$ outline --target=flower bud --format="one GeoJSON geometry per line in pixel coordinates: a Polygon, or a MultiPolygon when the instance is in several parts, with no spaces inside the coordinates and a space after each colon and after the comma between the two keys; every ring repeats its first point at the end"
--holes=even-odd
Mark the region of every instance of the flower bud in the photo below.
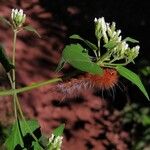
{"type": "Polygon", "coordinates": [[[15,28],[21,27],[25,21],[26,19],[26,14],[24,14],[22,9],[18,10],[19,9],[12,9],[11,16],[12,21],[15,28]]]}
{"type": "Polygon", "coordinates": [[[107,27],[104,17],[98,19],[96,18],[94,19],[95,25],[95,35],[98,40],[100,40],[103,35],[104,42],[107,43],[108,42],[108,38],[106,33],[107,29],[107,27]]]}
{"type": "Polygon", "coordinates": [[[122,36],[119,36],[117,40],[117,42],[121,42],[122,38],[122,36]]]}
{"type": "Polygon", "coordinates": [[[134,59],[138,56],[139,52],[140,46],[136,46],[131,49],[133,53],[133,59],[134,59]]]}
{"type": "Polygon", "coordinates": [[[138,56],[140,47],[138,46],[136,46],[134,47],[132,49],[128,49],[126,52],[126,55],[127,59],[132,61],[133,60],[138,56]]]}
{"type": "Polygon", "coordinates": [[[114,32],[116,29],[116,23],[114,22],[113,21],[111,27],[110,27],[112,32],[114,32]]]}
{"type": "Polygon", "coordinates": [[[61,149],[61,148],[63,137],[61,136],[54,137],[56,136],[53,134],[52,135],[49,139],[49,145],[50,149],[62,150],[61,149]]]}

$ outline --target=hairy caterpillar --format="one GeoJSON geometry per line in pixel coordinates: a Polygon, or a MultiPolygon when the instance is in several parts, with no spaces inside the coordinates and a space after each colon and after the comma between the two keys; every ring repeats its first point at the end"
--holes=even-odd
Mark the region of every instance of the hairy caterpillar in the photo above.
{"type": "Polygon", "coordinates": [[[63,94],[65,98],[66,97],[75,97],[79,95],[84,91],[90,90],[96,88],[102,90],[108,90],[112,88],[116,85],[117,85],[119,78],[117,71],[115,69],[105,68],[102,75],[94,75],[89,73],[85,73],[85,74],[80,76],[77,78],[72,78],[70,81],[62,83],[56,85],[55,90],[59,93],[63,94]]]}

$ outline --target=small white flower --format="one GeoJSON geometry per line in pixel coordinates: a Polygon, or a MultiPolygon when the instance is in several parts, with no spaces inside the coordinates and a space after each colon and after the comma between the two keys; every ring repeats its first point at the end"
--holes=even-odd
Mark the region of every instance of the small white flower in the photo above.
{"type": "Polygon", "coordinates": [[[116,32],[117,36],[119,36],[121,32],[121,30],[117,30],[117,34],[116,32]]]}
{"type": "Polygon", "coordinates": [[[125,50],[129,48],[127,47],[130,46],[126,43],[125,42],[124,48],[125,50]]]}
{"type": "Polygon", "coordinates": [[[105,44],[106,43],[108,42],[107,33],[106,35],[107,27],[104,17],[102,17],[100,18],[97,19],[97,18],[94,19],[95,25],[95,34],[98,40],[100,40],[102,36],[103,36],[105,44]]]}
{"type": "Polygon", "coordinates": [[[102,28],[103,31],[106,31],[106,25],[104,17],[99,18],[97,19],[96,17],[94,20],[95,24],[96,22],[100,28],[102,28]]]}
{"type": "Polygon", "coordinates": [[[95,18],[94,20],[95,24],[97,22],[97,18],[95,18]]]}
{"type": "Polygon", "coordinates": [[[22,16],[23,16],[23,10],[21,8],[19,11],[19,15],[22,16]]]}
{"type": "Polygon", "coordinates": [[[64,137],[60,136],[55,137],[55,135],[53,133],[49,139],[50,148],[52,149],[53,148],[54,149],[61,150],[61,147],[63,138],[64,137]]]}
{"type": "Polygon", "coordinates": [[[140,47],[138,44],[135,48],[137,52],[138,50],[139,52],[140,47]]]}
{"type": "Polygon", "coordinates": [[[106,32],[106,25],[104,17],[102,17],[101,20],[102,31],[105,32],[106,32]]]}
{"type": "Polygon", "coordinates": [[[26,13],[25,15],[22,9],[18,10],[19,9],[12,9],[11,16],[12,21],[15,28],[21,27],[23,23],[24,23],[26,18],[26,13]]]}
{"type": "Polygon", "coordinates": [[[61,147],[63,137],[61,136],[57,136],[54,141],[53,143],[55,148],[60,147],[61,147]]]}
{"type": "Polygon", "coordinates": [[[121,42],[122,38],[122,36],[119,36],[117,40],[117,42],[121,42]]]}
{"type": "Polygon", "coordinates": [[[106,23],[107,32],[109,37],[111,38],[113,33],[110,27],[110,24],[108,23],[106,23]]]}
{"type": "Polygon", "coordinates": [[[49,139],[49,143],[51,143],[52,142],[54,138],[54,134],[53,133],[49,139]]]}
{"type": "Polygon", "coordinates": [[[115,30],[112,34],[112,37],[114,37],[117,33],[115,30]]]}
{"type": "Polygon", "coordinates": [[[140,46],[137,45],[137,47],[136,45],[133,49],[135,59],[138,55],[139,53],[140,46]]]}

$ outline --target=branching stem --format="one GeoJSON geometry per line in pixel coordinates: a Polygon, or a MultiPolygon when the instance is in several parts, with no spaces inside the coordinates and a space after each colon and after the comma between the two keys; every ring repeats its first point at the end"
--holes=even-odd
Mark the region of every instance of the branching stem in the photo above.
{"type": "MultiPolygon", "coordinates": [[[[19,122],[18,111],[19,111],[20,116],[26,125],[27,128],[29,132],[35,141],[41,146],[42,146],[39,142],[38,140],[31,130],[23,114],[18,98],[17,93],[14,93],[13,96],[14,109],[14,113],[17,124],[17,126],[19,126],[19,122]]],[[[12,75],[9,71],[7,74],[9,80],[11,85],[11,87],[14,91],[16,88],[16,81],[15,68],[12,69],[12,75]]],[[[13,34],[14,32],[13,43],[13,47],[12,62],[13,66],[15,66],[16,52],[16,47],[17,33],[18,33],[17,29],[12,30],[14,31],[13,34]]]]}

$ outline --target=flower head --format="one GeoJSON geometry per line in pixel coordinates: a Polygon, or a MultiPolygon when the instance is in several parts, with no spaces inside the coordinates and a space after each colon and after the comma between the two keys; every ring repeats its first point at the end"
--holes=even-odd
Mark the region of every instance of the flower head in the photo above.
{"type": "Polygon", "coordinates": [[[53,133],[49,139],[49,145],[50,149],[54,149],[61,150],[61,148],[63,137],[61,136],[57,136],[56,138],[54,134],[53,133]]]}
{"type": "Polygon", "coordinates": [[[21,27],[25,21],[26,19],[26,13],[25,15],[22,9],[18,10],[19,9],[12,9],[11,16],[12,21],[15,28],[21,27]]]}
{"type": "Polygon", "coordinates": [[[140,47],[139,45],[136,46],[130,49],[126,52],[127,59],[130,61],[131,60],[132,61],[133,60],[138,56],[140,47]]]}
{"type": "Polygon", "coordinates": [[[98,19],[96,18],[94,19],[95,25],[95,36],[96,36],[99,41],[103,35],[104,38],[104,42],[105,41],[109,40],[107,38],[106,31],[107,29],[104,17],[99,18],[98,19]]]}

